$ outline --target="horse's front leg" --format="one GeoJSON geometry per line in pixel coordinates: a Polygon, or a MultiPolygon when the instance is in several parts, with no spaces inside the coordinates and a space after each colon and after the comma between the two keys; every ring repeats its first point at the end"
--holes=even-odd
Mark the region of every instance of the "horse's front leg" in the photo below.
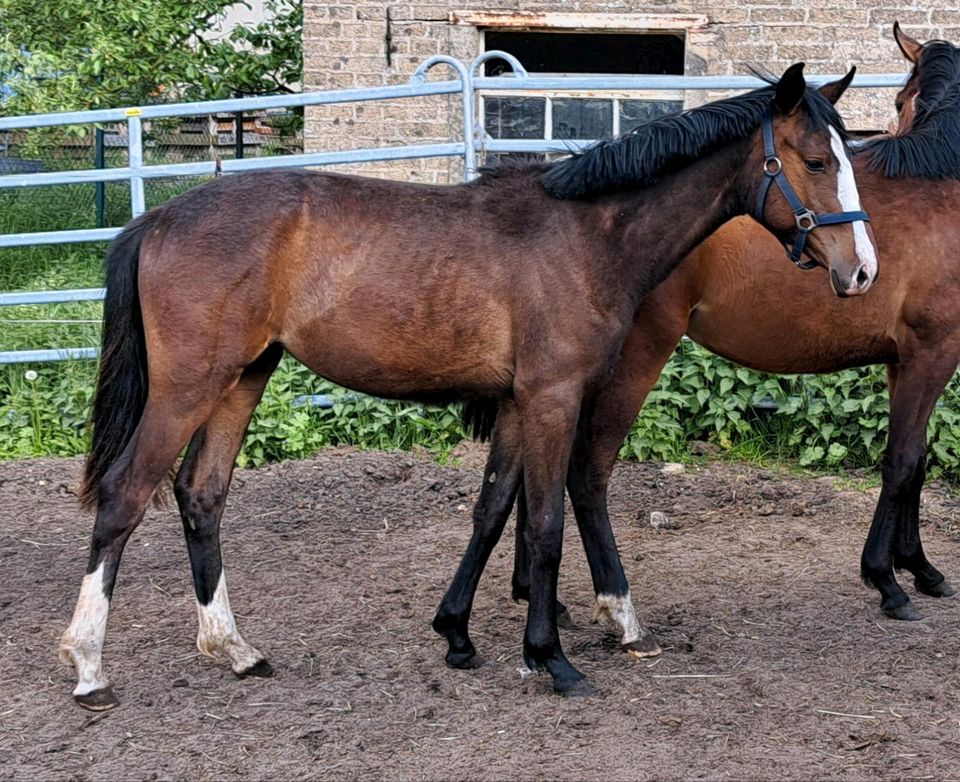
{"type": "Polygon", "coordinates": [[[449,646],[445,661],[454,668],[477,668],[481,662],[469,637],[468,627],[473,601],[478,583],[491,552],[499,540],[521,483],[522,459],[520,422],[514,401],[506,400],[500,405],[485,471],[480,496],[474,508],[473,517],[474,528],[467,549],[454,578],[441,603],[432,625],[435,631],[446,638],[449,646]]]}
{"type": "Polygon", "coordinates": [[[653,633],[639,621],[617,547],[607,509],[607,489],[611,472],[622,440],[619,429],[593,425],[595,411],[594,407],[582,414],[567,476],[567,486],[590,569],[595,595],[594,622],[606,620],[619,630],[621,649],[633,656],[643,658],[661,655],[661,649],[653,633]]]}
{"type": "Polygon", "coordinates": [[[861,574],[865,582],[874,586],[882,595],[881,609],[893,619],[918,620],[921,615],[897,583],[893,568],[904,568],[913,574],[918,592],[938,597],[951,595],[956,592],[946,579],[926,558],[919,536],[919,502],[925,475],[926,427],[937,399],[956,368],[958,354],[941,346],[936,355],[915,354],[908,363],[889,369],[891,415],[888,442],[882,465],[883,486],[861,558],[861,574]]]}
{"type": "MultiPolygon", "coordinates": [[[[660,648],[653,634],[638,620],[616,545],[607,510],[607,487],[621,446],[646,398],[687,327],[689,307],[681,297],[661,301],[652,299],[637,312],[636,325],[625,342],[615,374],[582,409],[567,477],[567,485],[592,577],[596,599],[594,617],[609,619],[621,634],[621,648],[633,656],[648,657],[660,654],[660,648]],[[659,318],[649,318],[648,311],[660,312],[659,318]]],[[[518,503],[517,548],[513,581],[515,598],[519,587],[529,582],[528,561],[523,532],[526,521],[525,509],[518,503]]]]}
{"type": "Polygon", "coordinates": [[[572,666],[563,653],[557,627],[557,580],[562,553],[564,482],[582,394],[579,386],[569,383],[517,393],[522,420],[523,478],[529,516],[526,528],[526,542],[530,552],[530,590],[527,622],[523,648],[524,661],[530,669],[547,669],[554,679],[554,691],[567,696],[587,695],[594,692],[583,675],[572,666]]]}
{"type": "MultiPolygon", "coordinates": [[[[514,601],[528,601],[530,590],[530,575],[529,552],[525,543],[527,513],[525,495],[522,484],[517,494],[516,507],[515,553],[511,587],[511,596],[514,601]]],[[[559,628],[568,628],[573,626],[573,621],[568,609],[558,597],[557,606],[557,622],[559,628]]]]}

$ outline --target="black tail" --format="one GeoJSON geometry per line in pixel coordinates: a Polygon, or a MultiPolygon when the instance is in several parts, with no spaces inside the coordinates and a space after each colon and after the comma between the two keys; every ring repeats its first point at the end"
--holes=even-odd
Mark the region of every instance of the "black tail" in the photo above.
{"type": "Polygon", "coordinates": [[[145,337],[138,288],[139,248],[151,221],[144,215],[131,222],[110,246],[106,258],[106,287],[99,370],[90,423],[92,430],[92,447],[86,461],[83,481],[80,492],[80,503],[84,508],[95,509],[99,501],[100,482],[129,442],[139,422],[145,406],[148,392],[145,337]]]}
{"type": "Polygon", "coordinates": [[[490,440],[494,429],[499,407],[499,400],[483,398],[471,400],[464,403],[462,409],[462,419],[464,426],[475,440],[482,442],[490,440]]]}

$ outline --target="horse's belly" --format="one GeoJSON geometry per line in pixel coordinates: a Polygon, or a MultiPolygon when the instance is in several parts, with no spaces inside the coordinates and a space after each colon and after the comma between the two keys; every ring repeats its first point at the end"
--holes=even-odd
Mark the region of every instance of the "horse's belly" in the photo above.
{"type": "Polygon", "coordinates": [[[394,398],[423,399],[463,395],[501,396],[512,387],[513,365],[508,333],[499,333],[493,329],[483,335],[468,329],[446,326],[433,329],[400,322],[385,313],[383,318],[323,319],[284,337],[284,345],[291,354],[318,374],[340,385],[372,395],[394,398]]]}
{"type": "MultiPolygon", "coordinates": [[[[833,372],[847,367],[897,362],[897,347],[892,335],[882,328],[873,326],[867,318],[848,317],[849,313],[827,325],[822,310],[811,306],[808,320],[798,316],[797,308],[787,312],[785,308],[713,309],[708,304],[694,310],[690,318],[687,334],[693,341],[721,356],[742,365],[761,371],[779,374],[833,372]]],[[[850,306],[854,301],[837,302],[841,306],[850,306]]]]}

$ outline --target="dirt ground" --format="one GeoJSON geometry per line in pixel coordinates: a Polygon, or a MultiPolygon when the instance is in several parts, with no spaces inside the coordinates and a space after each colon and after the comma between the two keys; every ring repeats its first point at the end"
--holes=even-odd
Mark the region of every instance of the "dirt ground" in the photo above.
{"type": "MultiPolygon", "coordinates": [[[[513,540],[505,540],[494,554],[476,600],[472,636],[486,663],[474,672],[450,670],[443,663],[444,644],[429,624],[470,534],[470,506],[480,482],[483,455],[468,449],[462,465],[445,467],[412,454],[365,453],[339,448],[309,460],[238,473],[225,519],[224,554],[234,608],[244,636],[267,654],[277,673],[271,680],[237,680],[226,665],[196,653],[193,589],[178,520],[173,509],[152,511],[132,539],[121,567],[105,651],[105,666],[123,705],[95,716],[72,703],[73,673],[56,662],[57,639],[69,621],[85,561],[91,518],[79,514],[70,490],[79,475],[79,459],[0,463],[0,777],[20,779],[593,779],[947,779],[960,777],[960,599],[915,598],[926,619],[900,624],[881,617],[878,597],[859,583],[856,564],[877,493],[834,478],[801,478],[739,465],[714,464],[670,474],[657,465],[622,464],[615,474],[611,503],[619,544],[641,618],[656,632],[665,654],[657,661],[626,658],[607,629],[590,624],[592,590],[579,541],[569,525],[560,590],[577,623],[562,635],[567,654],[600,691],[591,699],[565,700],[552,695],[547,675],[522,675],[518,670],[525,609],[509,600],[513,540]],[[666,512],[670,529],[654,529],[648,521],[653,510],[666,512]]],[[[960,539],[955,531],[958,500],[935,485],[924,492],[924,538],[931,561],[960,583],[960,539]]]]}

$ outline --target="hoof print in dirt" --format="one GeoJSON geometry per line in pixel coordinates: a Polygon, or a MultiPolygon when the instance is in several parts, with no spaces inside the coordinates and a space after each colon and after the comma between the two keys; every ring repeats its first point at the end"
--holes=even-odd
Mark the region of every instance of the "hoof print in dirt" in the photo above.
{"type": "Polygon", "coordinates": [[[103,712],[114,708],[118,706],[120,702],[110,686],[88,693],[74,696],[76,703],[85,709],[96,712],[103,712]]]}
{"type": "Polygon", "coordinates": [[[259,661],[250,667],[239,672],[235,672],[236,676],[241,679],[250,678],[271,678],[274,674],[274,670],[266,659],[259,661]]]}

